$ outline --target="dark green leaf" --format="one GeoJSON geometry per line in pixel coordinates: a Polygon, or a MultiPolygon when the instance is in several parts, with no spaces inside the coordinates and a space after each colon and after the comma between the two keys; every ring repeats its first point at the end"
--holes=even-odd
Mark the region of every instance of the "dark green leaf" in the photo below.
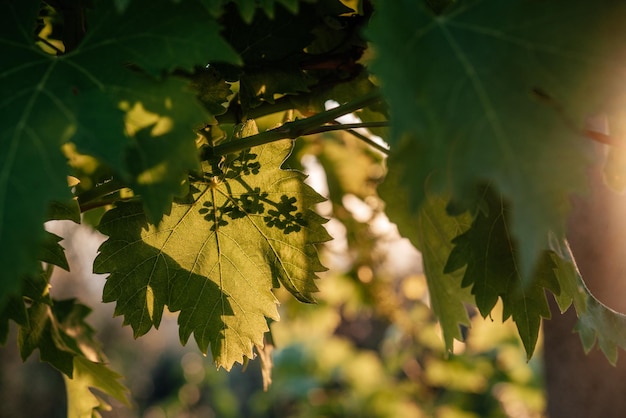
{"type": "Polygon", "coordinates": [[[47,220],[70,220],[76,223],[80,223],[81,220],[80,215],[81,217],[80,209],[78,203],[75,199],[71,199],[63,202],[55,201],[51,201],[48,211],[47,220]]]}
{"type": "Polygon", "coordinates": [[[79,118],[92,131],[78,132],[74,139],[79,151],[101,158],[118,172],[129,178],[132,187],[144,197],[147,212],[151,220],[158,220],[169,208],[172,196],[180,194],[180,185],[189,169],[194,169],[198,166],[193,130],[212,119],[198,105],[186,80],[169,77],[160,81],[130,72],[127,68],[128,61],[156,76],[179,68],[191,72],[198,66],[204,67],[209,61],[238,63],[239,59],[235,53],[220,37],[218,24],[196,2],[183,2],[177,5],[167,2],[158,3],[133,1],[123,15],[116,13],[105,3],[100,4],[89,24],[101,30],[91,30],[69,65],[83,74],[98,74],[98,79],[86,77],[78,78],[82,83],[78,86],[80,107],[79,118]],[[129,145],[127,133],[134,139],[129,145]]]}
{"type": "Polygon", "coordinates": [[[65,333],[54,316],[52,309],[49,305],[42,303],[34,303],[27,309],[29,321],[27,326],[20,326],[18,336],[18,343],[22,360],[26,360],[37,347],[40,352],[40,359],[51,364],[66,375],[71,377],[73,373],[73,359],[80,351],[73,338],[65,333]]]}
{"type": "Polygon", "coordinates": [[[75,59],[84,69],[95,70],[95,64],[105,65],[108,71],[99,70],[100,77],[114,86],[121,81],[115,77],[122,73],[120,65],[132,63],[154,75],[159,75],[178,69],[191,71],[198,65],[204,66],[210,61],[238,63],[239,59],[235,52],[219,37],[219,24],[195,1],[171,2],[150,2],[146,0],[133,0],[128,8],[122,13],[118,13],[107,1],[96,1],[94,9],[88,16],[89,32],[80,47],[75,59]],[[94,59],[93,63],[87,63],[89,58],[94,59]]]}
{"type": "Polygon", "coordinates": [[[555,273],[555,264],[548,254],[544,253],[529,280],[523,280],[519,266],[519,256],[515,241],[509,231],[510,213],[502,198],[489,189],[483,189],[483,194],[485,210],[478,212],[470,228],[452,241],[455,246],[451,253],[444,270],[446,272],[453,272],[466,265],[462,283],[464,287],[471,286],[471,291],[475,298],[476,304],[483,317],[488,316],[500,297],[503,302],[503,321],[511,316],[515,323],[529,358],[532,356],[538,336],[542,317],[549,318],[550,312],[545,293],[547,289],[558,295],[560,291],[560,285],[555,273]]]}
{"type": "Polygon", "coordinates": [[[59,243],[63,238],[46,231],[44,243],[42,243],[39,255],[39,260],[62,268],[69,271],[69,265],[66,257],[64,248],[59,243]]]}
{"type": "Polygon", "coordinates": [[[45,239],[43,227],[49,201],[71,199],[66,180],[66,165],[59,148],[66,126],[62,118],[56,118],[50,111],[51,99],[50,92],[45,88],[56,65],[52,58],[45,55],[33,44],[34,31],[39,1],[14,2],[3,0],[0,5],[3,11],[0,15],[0,55],[4,58],[0,72],[0,111],[3,115],[3,123],[0,129],[0,249],[0,265],[4,266],[0,285],[0,307],[8,294],[17,294],[22,276],[38,274],[38,256],[40,245],[45,239]]]}
{"type": "MultiPolygon", "coordinates": [[[[91,312],[90,308],[78,303],[74,299],[62,300],[52,300],[49,295],[48,273],[43,273],[23,281],[22,286],[23,297],[10,299],[9,309],[4,311],[18,323],[18,345],[22,359],[26,360],[35,349],[39,349],[41,360],[49,363],[69,377],[73,377],[73,365],[76,358],[87,356],[83,350],[87,350],[88,355],[96,360],[103,360],[98,344],[94,341],[94,331],[85,321],[86,316],[91,312]],[[24,301],[28,302],[26,309],[24,301]]],[[[0,330],[4,329],[5,325],[1,323],[0,330]]]]}
{"type": "Polygon", "coordinates": [[[232,93],[230,86],[216,70],[211,67],[196,72],[192,77],[191,87],[198,92],[198,98],[212,115],[222,115],[226,110],[224,104],[229,98],[232,93]]]}
{"type": "Polygon", "coordinates": [[[49,202],[70,200],[70,193],[66,183],[67,165],[59,146],[70,140],[75,142],[79,150],[97,157],[104,161],[144,195],[148,214],[155,220],[168,210],[172,195],[177,194],[187,170],[198,166],[193,130],[196,124],[212,117],[202,111],[186,81],[169,77],[160,81],[140,73],[144,71],[156,76],[180,68],[189,71],[210,61],[239,62],[236,54],[220,37],[218,24],[195,2],[163,2],[133,1],[123,15],[108,1],[99,1],[87,18],[88,33],[79,45],[66,55],[50,56],[35,44],[35,26],[39,1],[1,1],[0,55],[4,56],[0,76],[0,111],[7,122],[0,131],[0,248],[0,264],[5,266],[0,287],[0,300],[18,289],[20,277],[26,274],[36,274],[38,247],[44,236],[43,224],[49,202]]]}
{"type": "Polygon", "coordinates": [[[20,284],[21,289],[20,293],[9,297],[4,306],[0,311],[0,344],[4,344],[8,335],[9,327],[9,321],[12,320],[17,323],[21,328],[29,329],[29,316],[25,303],[25,299],[30,304],[34,302],[40,304],[51,305],[52,301],[48,292],[49,288],[48,273],[43,271],[41,266],[39,266],[39,273],[35,275],[24,276],[20,284]]]}
{"type": "Polygon", "coordinates": [[[9,331],[9,324],[11,320],[22,326],[27,326],[28,322],[28,317],[26,309],[21,297],[17,296],[11,296],[6,302],[4,308],[0,312],[0,345],[6,344],[9,331]]]}
{"type": "Polygon", "coordinates": [[[242,77],[240,87],[240,98],[243,108],[247,110],[258,105],[262,102],[274,103],[274,96],[278,94],[295,94],[308,91],[308,87],[314,80],[309,76],[296,65],[292,64],[283,64],[279,67],[269,68],[253,71],[247,71],[242,77]]]}
{"type": "Polygon", "coordinates": [[[334,16],[352,11],[336,0],[324,0],[314,4],[302,3],[296,16],[284,8],[278,8],[274,16],[258,14],[248,24],[233,5],[222,18],[228,30],[223,33],[225,37],[241,55],[245,65],[239,75],[241,79],[240,100],[244,114],[264,101],[274,102],[274,95],[304,92],[314,80],[310,72],[306,72],[303,64],[306,60],[305,48],[315,39],[314,28],[325,25],[325,19],[329,16],[334,16]]]}
{"type": "MultiPolygon", "coordinates": [[[[518,241],[520,270],[525,277],[531,274],[545,244],[548,230],[563,235],[570,194],[585,188],[585,141],[580,134],[589,116],[618,109],[624,98],[623,66],[626,4],[618,0],[586,1],[469,0],[456,2],[438,16],[425,1],[403,0],[379,2],[368,32],[376,50],[372,69],[380,79],[383,91],[390,104],[393,123],[392,143],[397,144],[403,137],[416,143],[414,163],[405,178],[414,177],[419,185],[436,170],[448,168],[430,180],[434,191],[450,193],[453,200],[466,209],[477,184],[486,181],[502,192],[512,203],[511,231],[518,241]]],[[[412,204],[419,204],[425,200],[423,189],[410,190],[412,204]]]]}
{"type": "Polygon", "coordinates": [[[298,12],[300,0],[262,0],[264,1],[252,0],[200,0],[205,6],[209,10],[215,15],[220,15],[222,12],[225,5],[231,2],[236,4],[242,18],[246,23],[250,23],[255,15],[257,9],[261,8],[268,17],[273,18],[276,4],[280,4],[286,7],[291,12],[295,14],[298,12]]]}

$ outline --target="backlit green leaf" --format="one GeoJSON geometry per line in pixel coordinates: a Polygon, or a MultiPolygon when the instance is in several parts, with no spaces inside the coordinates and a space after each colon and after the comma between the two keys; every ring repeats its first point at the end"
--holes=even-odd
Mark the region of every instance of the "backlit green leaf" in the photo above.
{"type": "Polygon", "coordinates": [[[443,271],[453,247],[452,239],[464,232],[470,227],[472,217],[467,214],[455,217],[449,216],[445,210],[447,202],[442,197],[430,196],[418,211],[409,203],[407,198],[411,184],[399,182],[408,161],[402,159],[402,155],[411,154],[398,154],[390,160],[389,171],[384,183],[380,188],[380,193],[386,204],[386,212],[391,219],[422,254],[425,273],[428,287],[431,306],[441,325],[447,350],[452,351],[454,339],[463,341],[460,326],[470,326],[466,303],[474,305],[474,298],[468,289],[461,285],[463,271],[443,271]]]}
{"type": "Polygon", "coordinates": [[[103,397],[91,390],[95,389],[113,397],[123,403],[130,404],[127,395],[128,390],[123,385],[119,383],[120,375],[110,369],[104,363],[96,363],[82,357],[76,357],[74,360],[74,374],[72,378],[64,377],[67,390],[68,412],[68,418],[91,418],[98,415],[94,415],[99,411],[107,411],[112,409],[103,397]]]}
{"type": "Polygon", "coordinates": [[[618,347],[626,350],[626,336],[624,332],[626,328],[626,315],[612,310],[594,297],[586,286],[577,268],[570,249],[566,242],[553,240],[551,245],[554,261],[558,267],[557,274],[562,291],[557,300],[561,312],[565,312],[573,303],[579,320],[575,328],[579,334],[585,351],[589,352],[597,342],[600,348],[612,364],[616,364],[618,357],[618,347]]]}
{"type": "Polygon", "coordinates": [[[316,291],[315,273],[323,270],[313,244],[325,241],[329,238],[321,224],[325,221],[308,208],[323,199],[303,183],[303,174],[290,170],[282,170],[280,166],[291,150],[292,141],[286,140],[254,148],[213,165],[205,164],[203,177],[191,182],[192,193],[186,200],[175,202],[169,215],[164,216],[158,227],[149,224],[139,203],[120,204],[104,216],[99,230],[110,237],[102,246],[93,271],[100,273],[111,273],[104,289],[104,302],[117,301],[116,314],[125,316],[125,323],[132,325],[136,336],[144,334],[154,325],[158,328],[165,305],[172,311],[179,311],[180,338],[184,344],[193,333],[201,351],[206,352],[209,346],[217,364],[230,370],[234,362],[242,362],[244,357],[252,358],[254,345],[262,346],[264,333],[267,329],[266,318],[279,319],[272,288],[283,285],[301,301],[313,302],[312,293],[316,291]]]}

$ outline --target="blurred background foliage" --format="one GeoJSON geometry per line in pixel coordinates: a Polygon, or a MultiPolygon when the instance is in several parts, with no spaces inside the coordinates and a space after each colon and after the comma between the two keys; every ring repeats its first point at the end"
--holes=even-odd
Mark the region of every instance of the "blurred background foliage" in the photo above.
{"type": "MultiPolygon", "coordinates": [[[[114,369],[122,371],[134,401],[133,410],[117,403],[104,417],[186,418],[295,417],[417,417],[457,418],[542,417],[545,406],[540,352],[528,363],[512,322],[501,324],[498,315],[484,319],[472,311],[472,330],[464,330],[467,341],[456,345],[454,354],[446,354],[436,320],[428,306],[428,295],[419,255],[388,221],[375,191],[385,173],[383,156],[353,135],[345,132],[321,134],[296,141],[296,149],[284,166],[306,170],[311,185],[330,199],[316,209],[331,221],[326,225],[334,240],[320,248],[320,254],[329,271],[321,276],[317,305],[303,305],[281,289],[276,292],[281,304],[281,321],[272,323],[267,348],[272,350],[272,383],[267,391],[263,391],[263,364],[258,359],[229,373],[216,369],[209,358],[204,358],[193,345],[180,347],[175,315],[169,314],[159,329],[134,342],[130,328],[122,326],[120,317],[112,319],[113,306],[100,303],[104,278],[91,274],[91,263],[102,238],[90,229],[66,223],[56,223],[49,227],[64,237],[72,272],[56,272],[51,292],[56,298],[75,297],[95,308],[90,318],[114,369]]],[[[8,344],[0,350],[0,417],[65,417],[66,411],[62,376],[33,356],[23,366],[16,349],[14,331],[8,344]]],[[[281,120],[271,117],[258,121],[260,130],[273,125],[281,120]]],[[[100,214],[87,214],[89,224],[96,222],[100,214]]]]}

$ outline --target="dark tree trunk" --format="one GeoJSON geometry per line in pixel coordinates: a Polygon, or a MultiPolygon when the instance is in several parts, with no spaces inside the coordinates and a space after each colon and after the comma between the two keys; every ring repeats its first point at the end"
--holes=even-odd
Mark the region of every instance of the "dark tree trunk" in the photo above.
{"type": "MultiPolygon", "coordinates": [[[[552,320],[544,322],[544,352],[549,418],[621,418],[626,417],[626,353],[620,350],[620,358],[617,367],[612,367],[597,347],[585,356],[578,334],[572,332],[577,318],[572,307],[565,315],[560,315],[558,308],[554,302],[552,308],[552,320]]],[[[585,282],[595,296],[606,305],[621,312],[626,312],[626,195],[616,193],[605,185],[599,168],[590,177],[592,192],[583,198],[573,199],[574,206],[570,221],[568,237],[574,254],[585,282]]]]}

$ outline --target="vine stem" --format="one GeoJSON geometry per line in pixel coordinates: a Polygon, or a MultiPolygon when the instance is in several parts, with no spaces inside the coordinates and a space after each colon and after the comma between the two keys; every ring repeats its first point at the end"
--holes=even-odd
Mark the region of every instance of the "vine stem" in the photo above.
{"type": "MultiPolygon", "coordinates": [[[[346,130],[380,151],[387,154],[389,150],[377,143],[353,130],[357,128],[380,127],[388,126],[388,122],[370,122],[347,124],[336,124],[335,120],[342,116],[356,111],[381,100],[381,97],[376,91],[362,97],[339,106],[306,118],[286,123],[277,128],[241,139],[218,145],[209,149],[208,155],[204,158],[218,157],[242,151],[249,148],[285,139],[295,139],[301,136],[337,130],[346,130]],[[335,123],[334,125],[326,125],[330,123],[335,123]]],[[[78,201],[82,212],[111,203],[109,199],[102,199],[127,187],[122,181],[115,178],[105,183],[78,195],[78,201]]]]}
{"type": "MultiPolygon", "coordinates": [[[[356,111],[372,104],[379,102],[381,98],[378,92],[373,92],[360,98],[304,119],[296,120],[292,122],[288,122],[276,128],[238,140],[225,143],[216,146],[211,149],[211,155],[216,157],[238,152],[253,147],[277,141],[283,139],[295,139],[300,136],[316,133],[316,129],[323,128],[325,124],[329,123],[342,116],[356,111]]],[[[337,125],[334,130],[340,129],[337,125]]]]}
{"type": "Polygon", "coordinates": [[[376,121],[374,122],[362,122],[358,123],[342,124],[338,123],[331,125],[324,125],[313,129],[302,134],[303,135],[309,135],[340,130],[350,130],[362,128],[371,128],[388,127],[390,122],[384,121],[376,121]]]}
{"type": "Polygon", "coordinates": [[[307,132],[306,135],[341,130],[345,131],[387,156],[389,155],[390,149],[386,146],[375,141],[371,138],[355,130],[361,128],[369,128],[386,127],[390,126],[388,121],[366,122],[347,124],[342,124],[334,120],[333,125],[325,125],[317,128],[310,132],[307,132]]]}
{"type": "Polygon", "coordinates": [[[99,201],[103,198],[119,191],[127,187],[124,183],[117,179],[111,179],[111,180],[77,195],[78,201],[81,212],[84,212],[104,205],[99,201]]]}
{"type": "Polygon", "coordinates": [[[371,138],[356,131],[352,129],[348,129],[347,132],[374,148],[386,156],[388,156],[390,152],[389,148],[375,141],[371,138]]]}

